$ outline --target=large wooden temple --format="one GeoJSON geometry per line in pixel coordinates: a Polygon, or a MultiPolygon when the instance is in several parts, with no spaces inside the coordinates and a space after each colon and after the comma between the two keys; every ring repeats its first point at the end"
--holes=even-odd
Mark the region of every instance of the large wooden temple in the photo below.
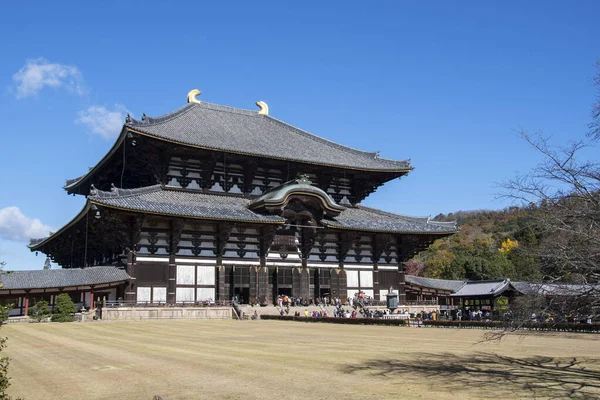
{"type": "Polygon", "coordinates": [[[362,206],[360,202],[386,182],[407,175],[413,168],[409,162],[379,158],[378,153],[359,151],[321,138],[270,116],[266,103],[258,102],[259,110],[253,111],[212,104],[198,100],[199,91],[195,90],[188,95],[188,105],[161,117],[127,118],[119,137],[108,153],[83,176],[66,182],[65,191],[87,197],[86,205],[69,223],[47,238],[31,240],[30,250],[45,253],[64,268],[83,268],[95,266],[123,266],[131,279],[116,295],[129,302],[186,303],[237,298],[245,302],[270,303],[279,295],[309,298],[327,296],[344,298],[360,291],[376,299],[384,299],[390,288],[399,292],[401,305],[406,301],[403,262],[437,239],[457,232],[456,224],[435,222],[427,218],[405,216],[362,206]]]}

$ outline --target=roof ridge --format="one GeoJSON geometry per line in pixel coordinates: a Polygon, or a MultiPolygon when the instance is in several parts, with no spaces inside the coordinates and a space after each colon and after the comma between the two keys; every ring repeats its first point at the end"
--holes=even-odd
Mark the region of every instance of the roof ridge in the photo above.
{"type": "Polygon", "coordinates": [[[130,119],[131,122],[124,124],[133,127],[141,127],[153,125],[157,125],[168,122],[174,119],[184,115],[195,108],[202,108],[220,112],[226,112],[250,116],[260,116],[256,111],[217,104],[208,102],[202,102],[200,103],[189,103],[173,111],[163,115],[155,117],[149,117],[144,114],[142,120],[130,119]]]}
{"type": "Polygon", "coordinates": [[[32,272],[47,273],[53,273],[57,272],[72,273],[72,271],[80,271],[92,269],[107,268],[112,268],[124,270],[124,269],[117,266],[106,265],[108,266],[91,266],[83,267],[75,268],[77,267],[71,268],[55,268],[51,269],[19,270],[7,270],[0,272],[0,275],[10,275],[16,273],[28,273],[32,272]]]}
{"type": "Polygon", "coordinates": [[[156,117],[148,117],[144,113],[141,120],[134,119],[133,117],[129,117],[125,122],[125,126],[133,126],[131,127],[145,126],[158,124],[169,121],[182,115],[191,110],[196,103],[188,103],[183,106],[178,108],[175,110],[163,115],[156,117]]]}

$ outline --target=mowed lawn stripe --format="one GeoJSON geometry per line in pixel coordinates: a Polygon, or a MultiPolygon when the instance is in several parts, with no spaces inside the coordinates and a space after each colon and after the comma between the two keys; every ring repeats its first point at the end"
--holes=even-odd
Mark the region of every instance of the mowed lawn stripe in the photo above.
{"type": "MultiPolygon", "coordinates": [[[[4,352],[12,358],[10,369],[13,384],[9,393],[26,399],[150,399],[158,393],[166,400],[183,399],[340,399],[399,398],[474,399],[501,395],[505,398],[526,398],[531,395],[514,365],[492,365],[498,376],[517,374],[516,378],[488,386],[480,374],[427,376],[427,366],[449,362],[499,354],[510,359],[545,356],[551,358],[566,355],[579,358],[589,373],[589,381],[600,371],[594,355],[600,354],[599,340],[589,340],[589,335],[532,335],[523,340],[514,335],[499,343],[475,344],[485,331],[471,330],[362,326],[270,321],[196,320],[144,321],[49,324],[10,324],[1,330],[9,338],[9,346],[4,352]],[[413,370],[402,370],[404,364],[419,366],[413,370]]],[[[561,375],[581,379],[581,372],[569,370],[561,375]]],[[[490,367],[488,360],[474,368],[490,367]]],[[[534,374],[524,376],[531,381],[534,374]]]]}

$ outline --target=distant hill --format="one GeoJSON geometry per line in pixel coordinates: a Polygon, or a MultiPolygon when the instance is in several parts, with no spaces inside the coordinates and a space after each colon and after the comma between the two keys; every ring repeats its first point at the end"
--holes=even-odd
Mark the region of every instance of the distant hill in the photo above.
{"type": "Polygon", "coordinates": [[[511,207],[503,210],[486,210],[460,211],[435,216],[434,221],[456,221],[461,231],[453,236],[438,240],[408,263],[407,268],[409,273],[430,277],[448,279],[470,279],[474,280],[504,278],[516,280],[532,280],[540,278],[539,263],[532,250],[537,244],[541,234],[535,223],[531,210],[517,207],[511,207]]]}

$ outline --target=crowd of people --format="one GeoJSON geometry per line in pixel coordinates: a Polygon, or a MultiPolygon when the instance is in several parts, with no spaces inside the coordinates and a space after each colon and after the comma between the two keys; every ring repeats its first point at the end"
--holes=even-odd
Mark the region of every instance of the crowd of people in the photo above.
{"type": "MultiPolygon", "coordinates": [[[[293,297],[285,295],[279,295],[276,301],[278,307],[297,307],[320,306],[333,306],[337,307],[343,304],[342,303],[341,299],[336,297],[335,298],[331,298],[327,296],[311,298],[293,297]]],[[[347,300],[346,304],[351,306],[347,300]]]]}

